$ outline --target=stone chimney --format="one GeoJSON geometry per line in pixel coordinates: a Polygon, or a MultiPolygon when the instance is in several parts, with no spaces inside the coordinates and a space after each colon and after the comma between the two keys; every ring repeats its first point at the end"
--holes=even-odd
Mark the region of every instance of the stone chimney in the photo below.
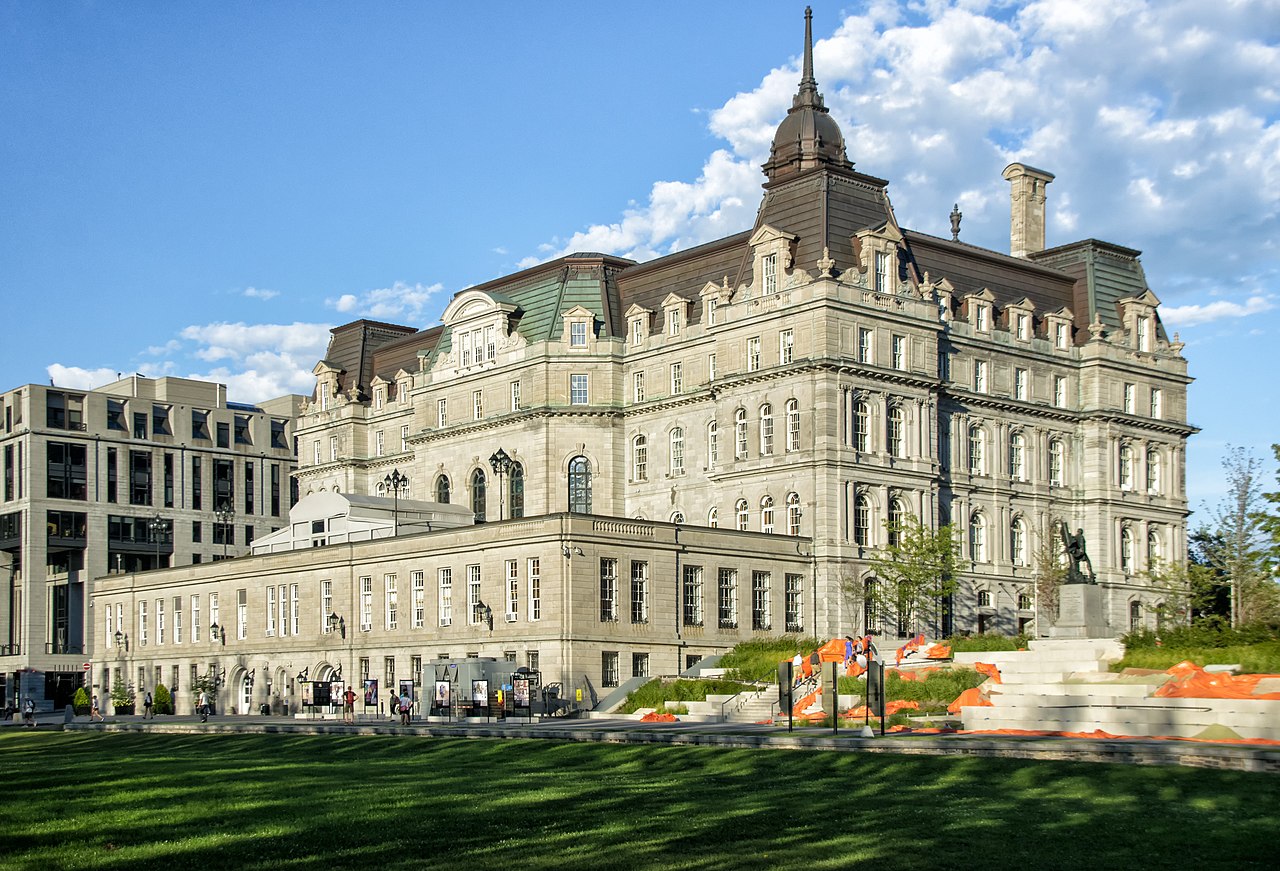
{"type": "Polygon", "coordinates": [[[1003,170],[1002,177],[1011,183],[1011,256],[1024,258],[1045,249],[1045,215],[1046,187],[1055,177],[1051,173],[1019,163],[1012,163],[1003,170]]]}

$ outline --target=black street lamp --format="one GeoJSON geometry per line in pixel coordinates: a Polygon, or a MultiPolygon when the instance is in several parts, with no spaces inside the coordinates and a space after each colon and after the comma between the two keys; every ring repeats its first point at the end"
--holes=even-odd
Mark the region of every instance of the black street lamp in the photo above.
{"type": "Polygon", "coordinates": [[[392,491],[394,500],[393,505],[393,537],[398,536],[398,498],[400,487],[408,482],[407,476],[401,474],[398,469],[384,477],[383,481],[384,485],[392,491]]]}
{"type": "Polygon", "coordinates": [[[504,513],[505,495],[505,476],[509,473],[514,462],[512,458],[500,447],[489,459],[490,465],[499,478],[500,513],[499,517],[500,521],[505,519],[504,513]]]}
{"type": "Polygon", "coordinates": [[[162,535],[167,523],[165,519],[157,512],[148,522],[148,528],[155,544],[156,564],[156,569],[160,568],[160,556],[162,535]]]}
{"type": "Polygon", "coordinates": [[[341,637],[345,639],[345,619],[334,613],[330,613],[327,618],[327,625],[330,632],[340,632],[341,637]]]}
{"type": "Polygon", "coordinates": [[[222,535],[224,547],[223,559],[227,559],[227,547],[235,515],[234,511],[229,502],[224,502],[221,507],[215,511],[215,516],[222,528],[222,535]]]}
{"type": "Polygon", "coordinates": [[[225,645],[225,629],[219,626],[218,622],[213,622],[210,627],[210,641],[216,643],[221,642],[222,645],[225,645]]]}
{"type": "Polygon", "coordinates": [[[128,649],[128,635],[118,630],[114,635],[115,644],[118,649],[122,648],[126,653],[128,649]]]}

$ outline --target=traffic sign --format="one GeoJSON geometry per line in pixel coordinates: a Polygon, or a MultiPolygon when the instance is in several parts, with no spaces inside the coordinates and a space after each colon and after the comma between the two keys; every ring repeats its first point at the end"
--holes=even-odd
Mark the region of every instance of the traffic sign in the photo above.
{"type": "Polygon", "coordinates": [[[83,664],[83,669],[86,673],[87,672],[91,670],[91,664],[90,662],[86,662],[84,663],[83,664]]]}

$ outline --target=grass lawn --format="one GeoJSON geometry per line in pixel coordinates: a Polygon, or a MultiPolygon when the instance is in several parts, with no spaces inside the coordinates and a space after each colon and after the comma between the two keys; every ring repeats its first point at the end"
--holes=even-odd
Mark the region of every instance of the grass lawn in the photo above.
{"type": "Polygon", "coordinates": [[[1183,768],[682,747],[355,736],[9,733],[0,737],[4,790],[0,805],[0,869],[373,868],[623,868],[630,869],[831,868],[1216,868],[1273,867],[1280,833],[1280,790],[1275,776],[1183,768]]]}

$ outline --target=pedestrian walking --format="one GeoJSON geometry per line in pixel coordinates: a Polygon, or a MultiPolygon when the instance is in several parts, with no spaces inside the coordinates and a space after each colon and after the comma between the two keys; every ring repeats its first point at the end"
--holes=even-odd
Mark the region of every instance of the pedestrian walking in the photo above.
{"type": "Polygon", "coordinates": [[[99,696],[95,693],[92,697],[91,705],[90,722],[93,722],[95,718],[100,722],[105,722],[105,719],[100,712],[99,696]]]}
{"type": "Polygon", "coordinates": [[[24,722],[28,728],[35,728],[36,724],[35,719],[35,704],[33,699],[29,697],[25,700],[23,708],[24,722]]]}
{"type": "Polygon", "coordinates": [[[151,694],[149,691],[145,694],[144,703],[144,719],[149,718],[154,718],[154,714],[153,699],[151,694]]]}
{"type": "Polygon", "coordinates": [[[197,703],[197,708],[202,722],[208,722],[209,706],[209,698],[206,690],[201,690],[198,696],[197,703]]]}
{"type": "Polygon", "coordinates": [[[399,697],[399,706],[401,725],[410,726],[410,717],[412,702],[407,691],[399,697]]]}

